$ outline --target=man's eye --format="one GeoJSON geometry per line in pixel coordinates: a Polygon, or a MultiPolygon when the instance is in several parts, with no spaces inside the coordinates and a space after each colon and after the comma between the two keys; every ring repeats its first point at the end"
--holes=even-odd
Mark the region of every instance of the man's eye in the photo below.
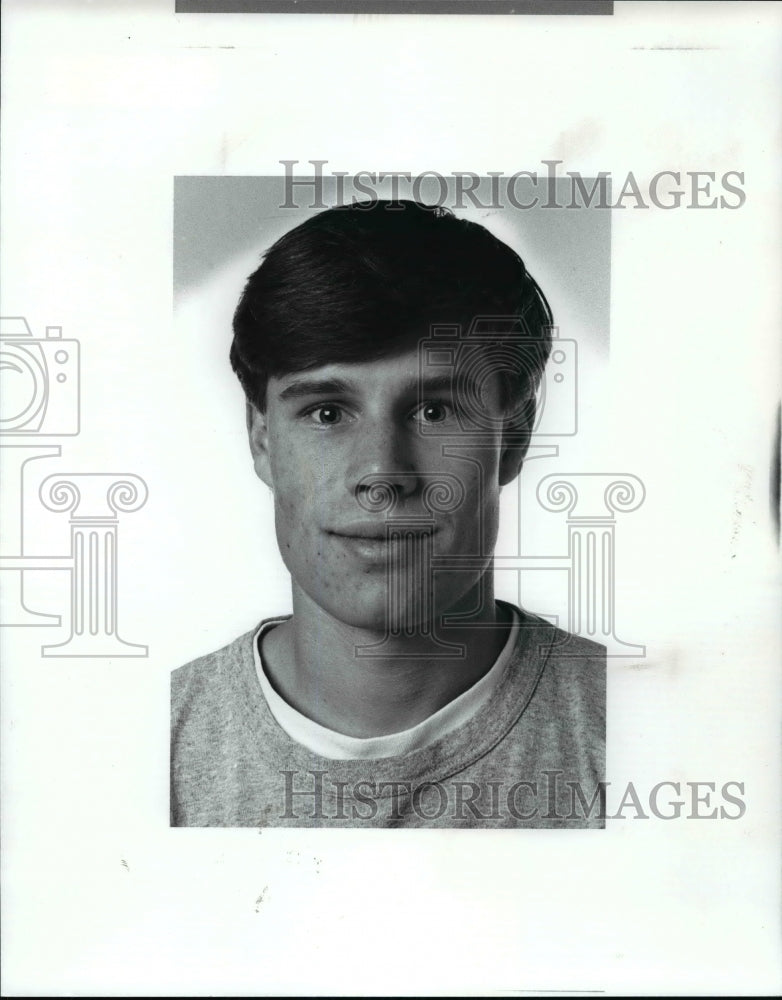
{"type": "Polygon", "coordinates": [[[417,412],[417,417],[419,421],[429,424],[443,422],[449,415],[450,411],[448,406],[441,402],[434,401],[424,403],[417,412]]]}
{"type": "Polygon", "coordinates": [[[335,425],[341,421],[342,417],[342,411],[338,406],[331,404],[327,404],[316,407],[309,411],[308,415],[312,421],[320,425],[325,426],[335,425]]]}

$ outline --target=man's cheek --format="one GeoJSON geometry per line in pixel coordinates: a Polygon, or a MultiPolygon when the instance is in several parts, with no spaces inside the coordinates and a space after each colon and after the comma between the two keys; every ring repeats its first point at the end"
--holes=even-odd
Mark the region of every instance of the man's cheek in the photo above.
{"type": "Polygon", "coordinates": [[[275,491],[275,519],[278,542],[284,555],[289,552],[294,551],[302,544],[302,533],[307,529],[307,522],[303,517],[295,491],[285,490],[275,491]]]}

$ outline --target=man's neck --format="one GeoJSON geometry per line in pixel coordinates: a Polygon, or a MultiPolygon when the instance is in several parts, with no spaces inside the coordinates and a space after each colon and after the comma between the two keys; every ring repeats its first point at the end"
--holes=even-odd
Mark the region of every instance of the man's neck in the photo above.
{"type": "MultiPolygon", "coordinates": [[[[464,648],[464,656],[434,656],[431,640],[424,635],[392,636],[348,625],[335,619],[294,586],[292,618],[268,632],[263,638],[262,659],[271,684],[286,701],[305,716],[330,729],[355,737],[372,737],[403,731],[423,721],[472,686],[491,669],[507,640],[509,621],[494,601],[490,579],[485,581],[481,611],[470,620],[481,627],[449,628],[443,632],[443,641],[464,648]],[[382,648],[369,656],[357,654],[357,648],[375,646],[383,640],[382,648]]],[[[450,613],[471,607],[476,594],[470,593],[450,613]]]]}

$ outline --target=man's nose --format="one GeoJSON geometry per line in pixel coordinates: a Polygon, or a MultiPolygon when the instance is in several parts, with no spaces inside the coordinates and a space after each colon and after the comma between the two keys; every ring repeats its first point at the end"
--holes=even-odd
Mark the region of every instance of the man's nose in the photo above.
{"type": "Polygon", "coordinates": [[[360,500],[374,487],[383,484],[394,491],[397,499],[409,496],[418,489],[418,474],[409,436],[403,429],[390,422],[382,421],[367,421],[356,436],[347,467],[347,489],[360,500]]]}

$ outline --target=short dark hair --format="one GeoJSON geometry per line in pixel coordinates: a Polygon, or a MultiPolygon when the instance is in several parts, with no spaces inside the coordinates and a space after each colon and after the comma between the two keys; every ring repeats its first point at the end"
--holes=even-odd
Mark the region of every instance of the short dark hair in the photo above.
{"type": "Polygon", "coordinates": [[[427,336],[432,324],[460,325],[465,331],[479,315],[513,318],[529,340],[529,350],[519,364],[512,396],[533,395],[551,349],[552,314],[546,298],[518,254],[481,225],[454,216],[449,210],[412,201],[376,201],[332,208],[313,216],[277,240],[247,282],[234,316],[230,360],[251,404],[265,411],[267,379],[332,363],[364,361],[397,354],[427,336]]]}

